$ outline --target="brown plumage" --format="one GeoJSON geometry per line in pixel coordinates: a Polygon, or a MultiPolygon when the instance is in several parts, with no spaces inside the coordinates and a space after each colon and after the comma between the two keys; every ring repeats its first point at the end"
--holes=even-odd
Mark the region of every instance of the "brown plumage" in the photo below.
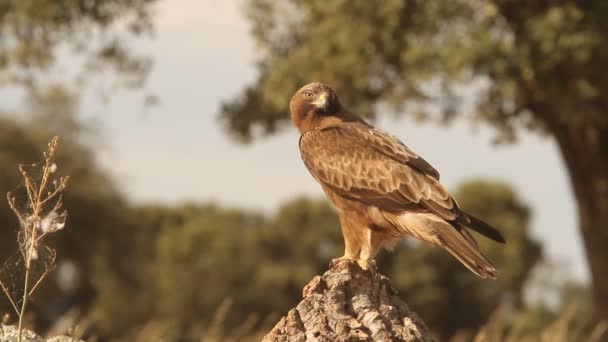
{"type": "Polygon", "coordinates": [[[314,178],[319,182],[338,212],[345,241],[345,258],[358,260],[362,266],[367,267],[381,248],[392,248],[400,238],[410,236],[445,249],[472,271],[483,278],[496,278],[496,268],[481,253],[474,238],[468,233],[465,227],[471,228],[494,240],[504,243],[504,239],[498,231],[479,219],[463,212],[454,199],[439,181],[439,173],[427,162],[393,136],[370,125],[355,115],[344,109],[334,91],[326,85],[319,83],[310,83],[295,93],[290,102],[291,120],[301,133],[299,145],[303,161],[314,178]]]}

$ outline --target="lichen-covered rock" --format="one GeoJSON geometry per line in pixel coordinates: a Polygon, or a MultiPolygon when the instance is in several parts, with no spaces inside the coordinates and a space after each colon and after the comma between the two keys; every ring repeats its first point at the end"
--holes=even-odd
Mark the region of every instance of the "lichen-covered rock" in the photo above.
{"type": "Polygon", "coordinates": [[[406,304],[398,298],[387,277],[379,274],[372,275],[369,271],[362,270],[357,263],[352,261],[340,261],[322,276],[316,276],[303,290],[303,300],[283,318],[276,325],[264,338],[263,342],[277,341],[284,342],[296,342],[313,341],[318,342],[361,341],[433,341],[426,326],[416,314],[409,310],[406,304]]]}
{"type": "MultiPolygon", "coordinates": [[[[22,341],[33,342],[82,342],[84,341],[65,336],[58,336],[46,339],[39,336],[35,333],[29,330],[24,329],[22,336],[22,341]]],[[[0,342],[13,342],[18,341],[18,329],[16,326],[8,325],[0,325],[0,342]]]]}

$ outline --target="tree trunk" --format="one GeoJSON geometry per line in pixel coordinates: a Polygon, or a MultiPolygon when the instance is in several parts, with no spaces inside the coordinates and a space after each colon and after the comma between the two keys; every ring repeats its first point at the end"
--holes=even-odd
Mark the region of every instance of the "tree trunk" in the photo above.
{"type": "Polygon", "coordinates": [[[432,341],[427,328],[417,315],[409,310],[405,304],[397,296],[388,279],[378,273],[373,278],[369,271],[364,271],[354,261],[341,261],[322,276],[317,276],[304,288],[302,301],[275,325],[270,333],[264,337],[263,342],[278,341],[285,342],[324,341],[432,341]]]}
{"type": "Polygon", "coordinates": [[[580,230],[583,238],[587,259],[591,272],[594,308],[597,319],[608,321],[608,125],[602,126],[595,124],[572,124],[554,129],[554,133],[569,171],[570,177],[577,203],[580,230]]]}

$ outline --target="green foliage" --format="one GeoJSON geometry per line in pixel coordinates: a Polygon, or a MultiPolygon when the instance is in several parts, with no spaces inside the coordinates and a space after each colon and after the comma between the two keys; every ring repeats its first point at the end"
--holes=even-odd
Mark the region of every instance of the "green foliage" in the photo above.
{"type": "Polygon", "coordinates": [[[466,334],[471,337],[476,334],[475,341],[503,341],[503,340],[528,342],[539,341],[605,341],[608,336],[608,323],[593,324],[591,296],[591,292],[589,287],[570,283],[560,289],[559,294],[562,303],[556,307],[552,307],[542,302],[531,303],[526,307],[514,310],[505,305],[501,306],[495,310],[481,329],[475,334],[466,334]]]}
{"type": "Polygon", "coordinates": [[[323,81],[336,87],[348,108],[361,115],[375,115],[375,104],[382,103],[399,112],[405,109],[409,113],[444,120],[451,119],[462,105],[459,87],[483,80],[483,86],[477,85],[476,117],[486,121],[498,128],[499,139],[513,139],[517,127],[543,127],[586,120],[604,123],[607,100],[602,94],[608,83],[608,78],[600,72],[608,55],[608,25],[603,19],[608,13],[608,6],[604,1],[531,3],[526,1],[414,1],[388,0],[378,4],[374,2],[325,1],[281,2],[267,0],[249,0],[246,7],[254,37],[261,51],[258,80],[239,97],[223,105],[221,117],[228,131],[240,139],[252,139],[253,127],[261,127],[263,132],[272,133],[287,120],[288,100],[295,90],[308,82],[323,81]]]}
{"type": "Polygon", "coordinates": [[[500,229],[508,243],[504,245],[498,245],[491,241],[482,237],[478,238],[479,244],[489,258],[495,262],[500,269],[498,282],[502,288],[508,289],[516,304],[520,305],[523,301],[523,288],[530,272],[540,259],[542,254],[540,242],[531,238],[530,233],[530,208],[521,201],[509,185],[499,181],[471,180],[460,185],[455,194],[461,206],[468,212],[489,222],[500,229]]]}
{"type": "Polygon", "coordinates": [[[117,247],[110,242],[95,273],[98,297],[95,306],[95,315],[102,331],[108,334],[128,334],[134,328],[150,320],[159,320],[184,335],[193,334],[211,320],[216,310],[225,299],[231,299],[233,304],[225,324],[228,328],[236,326],[252,315],[260,319],[272,314],[285,312],[300,299],[302,286],[314,276],[325,270],[331,258],[339,254],[340,234],[335,215],[326,202],[303,199],[296,199],[284,205],[271,220],[255,213],[221,208],[214,205],[197,206],[189,205],[174,208],[154,207],[135,208],[132,212],[133,225],[125,239],[125,250],[111,250],[117,247]],[[103,262],[113,254],[120,256],[125,268],[116,269],[116,264],[103,262]],[[127,300],[131,303],[127,308],[124,304],[127,300]]]}
{"type": "Polygon", "coordinates": [[[260,288],[273,288],[275,295],[273,300],[272,310],[285,310],[288,304],[300,297],[302,284],[306,284],[313,276],[324,272],[332,258],[342,255],[343,251],[343,243],[338,221],[336,214],[326,201],[301,198],[296,198],[282,205],[270,224],[263,229],[260,248],[264,255],[264,260],[261,264],[256,282],[260,288]]]}
{"type": "Polygon", "coordinates": [[[150,61],[129,51],[126,44],[129,38],[152,30],[151,15],[151,6],[157,0],[71,0],[65,1],[43,0],[4,0],[0,4],[0,68],[3,72],[0,84],[20,83],[29,86],[36,86],[36,72],[48,69],[57,62],[60,55],[68,51],[85,57],[85,70],[90,71],[99,71],[103,69],[112,69],[125,78],[127,85],[137,85],[142,82],[150,66],[150,61]]]}
{"type": "Polygon", "coordinates": [[[254,278],[259,260],[255,257],[257,233],[256,228],[260,229],[261,218],[234,210],[226,210],[212,207],[197,211],[196,216],[180,225],[164,228],[157,241],[157,272],[156,276],[159,294],[158,311],[160,316],[174,320],[177,325],[189,326],[196,320],[210,321],[212,314],[225,298],[231,297],[244,308],[248,308],[252,312],[265,305],[249,282],[254,278]],[[226,289],[240,289],[230,293],[226,289]]]}

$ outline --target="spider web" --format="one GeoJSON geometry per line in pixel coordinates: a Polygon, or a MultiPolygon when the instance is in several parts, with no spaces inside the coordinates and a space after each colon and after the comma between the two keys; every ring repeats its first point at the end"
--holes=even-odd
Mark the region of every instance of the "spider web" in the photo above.
{"type": "MultiPolygon", "coordinates": [[[[23,227],[20,221],[15,230],[16,233],[14,237],[17,246],[6,260],[0,260],[0,296],[7,296],[13,308],[4,308],[0,307],[0,313],[8,311],[15,311],[22,304],[24,292],[24,284],[26,272],[25,250],[20,247],[24,243],[23,234],[23,227]]],[[[56,254],[54,250],[40,243],[38,243],[33,254],[29,272],[29,288],[28,292],[33,295],[39,287],[39,280],[43,279],[54,267],[56,254]]],[[[9,193],[15,200],[14,204],[17,210],[22,216],[26,216],[33,212],[24,181],[9,193]]],[[[39,185],[42,177],[42,170],[43,160],[37,163],[23,166],[29,177],[35,185],[39,185]]],[[[53,203],[44,206],[47,208],[53,208],[53,203]]],[[[43,211],[40,216],[47,215],[43,211]]]]}
{"type": "MultiPolygon", "coordinates": [[[[5,261],[0,266],[0,286],[4,296],[10,296],[9,300],[19,308],[23,300],[25,275],[26,271],[25,262],[20,252],[16,251],[5,261]]],[[[29,278],[29,291],[30,295],[34,295],[39,286],[41,280],[54,268],[55,262],[55,251],[45,246],[40,246],[37,251],[38,257],[36,260],[32,260],[30,267],[29,278]]],[[[10,311],[4,309],[1,311],[10,311]]]]}
{"type": "MultiPolygon", "coordinates": [[[[33,212],[26,188],[25,182],[21,176],[20,184],[12,191],[10,191],[10,195],[16,199],[15,204],[19,212],[24,213],[29,213],[33,212]]],[[[35,191],[40,190],[36,187],[41,183],[43,173],[42,169],[44,165],[44,159],[32,164],[22,164],[21,166],[24,170],[34,186],[36,186],[35,191]]]]}

